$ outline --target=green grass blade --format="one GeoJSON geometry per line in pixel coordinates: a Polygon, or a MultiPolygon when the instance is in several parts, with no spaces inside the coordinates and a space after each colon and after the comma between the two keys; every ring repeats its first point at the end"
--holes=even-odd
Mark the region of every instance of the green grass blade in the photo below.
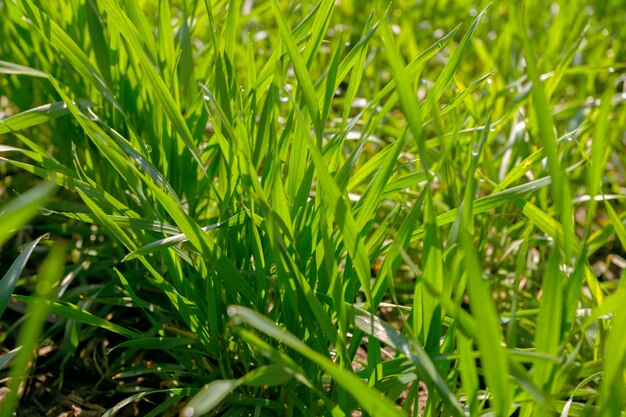
{"type": "Polygon", "coordinates": [[[468,283],[468,290],[472,314],[480,325],[476,330],[476,334],[468,335],[474,337],[478,344],[482,360],[482,366],[487,385],[493,398],[493,408],[496,415],[504,416],[509,414],[512,394],[508,380],[508,358],[505,350],[501,344],[502,337],[498,314],[493,301],[490,296],[485,285],[472,239],[464,228],[460,236],[460,242],[463,249],[468,283]]]}
{"type": "Polygon", "coordinates": [[[68,114],[69,112],[64,102],[58,102],[40,106],[14,115],[0,121],[0,134],[3,134],[20,130],[46,123],[58,117],[68,114]]]}
{"type": "Polygon", "coordinates": [[[99,72],[95,69],[86,55],[71,37],[55,22],[40,9],[30,1],[26,0],[19,0],[18,3],[23,11],[30,20],[30,22],[47,42],[65,58],[74,70],[78,72],[88,83],[98,89],[118,110],[123,111],[122,108],[116,100],[113,93],[102,78],[99,72]]]}
{"type": "Polygon", "coordinates": [[[306,136],[303,138],[307,144],[318,175],[318,180],[324,190],[323,194],[340,228],[341,233],[355,268],[357,276],[361,284],[362,289],[365,293],[366,298],[371,306],[372,296],[370,284],[369,260],[349,203],[338,187],[334,179],[330,174],[321,154],[310,137],[306,136]]]}
{"type": "Polygon", "coordinates": [[[47,78],[48,74],[38,70],[25,66],[6,61],[0,60],[0,74],[13,75],[24,75],[34,77],[43,78],[47,78]]]}
{"type": "Polygon", "coordinates": [[[305,64],[304,60],[299,53],[296,44],[295,40],[281,10],[277,0],[271,0],[272,7],[284,43],[294,68],[295,73],[298,80],[299,86],[302,92],[305,104],[308,109],[310,116],[313,121],[318,140],[321,140],[322,128],[319,118],[320,118],[318,103],[313,82],[305,64]]]}
{"type": "Polygon", "coordinates": [[[614,89],[610,88],[603,94],[595,130],[591,147],[591,159],[589,169],[587,175],[588,193],[590,198],[587,217],[587,221],[585,225],[585,236],[589,235],[590,229],[597,205],[596,197],[602,189],[603,176],[608,158],[612,148],[608,146],[609,122],[609,117],[611,109],[611,99],[614,89]]]}
{"type": "Polygon", "coordinates": [[[96,0],[88,0],[86,4],[87,25],[92,43],[95,57],[97,62],[100,73],[107,85],[112,85],[112,81],[110,57],[110,53],[105,27],[102,16],[98,8],[96,0]]]}
{"type": "Polygon", "coordinates": [[[0,318],[8,305],[14,289],[23,270],[35,247],[47,235],[44,235],[30,242],[23,250],[0,281],[0,318]]]}
{"type": "Polygon", "coordinates": [[[392,326],[379,318],[371,314],[350,305],[352,319],[355,326],[362,331],[388,345],[400,352],[413,362],[420,372],[420,376],[426,380],[429,387],[433,387],[445,402],[454,416],[460,417],[465,415],[461,406],[448,387],[430,358],[424,350],[418,343],[408,339],[392,326]]]}
{"type": "Polygon", "coordinates": [[[192,338],[178,337],[146,337],[142,338],[138,338],[122,342],[107,350],[107,353],[111,353],[113,350],[123,348],[128,348],[152,350],[162,350],[166,351],[174,348],[181,347],[194,343],[196,340],[192,338]]]}
{"type": "Polygon", "coordinates": [[[432,163],[426,152],[426,145],[420,109],[420,105],[414,91],[412,80],[408,78],[403,70],[405,65],[396,45],[390,24],[386,16],[380,22],[383,41],[387,47],[387,53],[393,73],[397,92],[401,107],[414,138],[424,171],[429,172],[432,163]]]}
{"type": "Polygon", "coordinates": [[[33,353],[42,331],[46,316],[50,308],[50,299],[54,294],[53,287],[61,277],[65,253],[65,248],[59,245],[55,245],[43,264],[39,274],[40,281],[36,287],[36,296],[30,299],[34,302],[28,307],[28,316],[21,329],[16,344],[21,348],[17,353],[10,371],[9,389],[7,397],[3,399],[0,417],[11,417],[18,404],[18,396],[22,395],[29,369],[33,362],[33,353]]]}
{"type": "MultiPolygon", "coordinates": [[[[568,264],[574,253],[571,244],[574,240],[573,219],[573,212],[569,182],[561,167],[554,130],[554,123],[548,99],[541,80],[537,64],[535,48],[525,29],[526,25],[522,22],[519,26],[519,34],[522,38],[529,77],[532,83],[532,94],[534,102],[533,106],[539,137],[545,149],[550,175],[552,179],[552,187],[555,203],[558,209],[563,227],[564,237],[563,245],[568,264]]],[[[520,10],[519,17],[523,16],[524,12],[520,10]]]]}
{"type": "Polygon", "coordinates": [[[181,413],[186,417],[194,417],[204,415],[215,408],[234,390],[241,385],[241,380],[217,380],[208,384],[199,391],[185,406],[181,413]]]}
{"type": "MultiPolygon", "coordinates": [[[[128,261],[172,246],[189,240],[185,234],[176,233],[172,236],[152,242],[133,251],[127,254],[123,261],[128,261]]],[[[247,213],[243,213],[234,216],[224,221],[208,226],[203,227],[202,230],[206,232],[225,227],[232,227],[244,224],[244,223],[247,218],[247,213]]]]}
{"type": "Polygon", "coordinates": [[[395,417],[405,415],[402,411],[397,409],[394,403],[366,385],[363,381],[334,363],[328,358],[312,349],[296,337],[281,329],[267,318],[249,309],[239,306],[228,306],[228,313],[233,321],[232,325],[238,326],[243,322],[290,347],[326,371],[332,378],[355,398],[370,415],[395,417]]]}
{"type": "MultiPolygon", "coordinates": [[[[543,280],[542,289],[542,296],[539,314],[537,320],[537,327],[535,339],[535,346],[537,352],[552,355],[558,355],[558,350],[561,337],[563,302],[563,285],[564,277],[559,267],[560,257],[557,249],[551,253],[543,280]]],[[[534,372],[533,379],[536,385],[545,391],[548,391],[554,368],[554,364],[541,362],[536,364],[534,372]]]]}
{"type": "Polygon", "coordinates": [[[31,189],[2,207],[0,207],[0,219],[2,222],[2,227],[0,230],[0,247],[28,221],[31,217],[37,213],[39,206],[43,204],[48,197],[52,195],[56,188],[54,184],[45,182],[31,189]]]}
{"type": "MultiPolygon", "coordinates": [[[[443,294],[445,278],[444,280],[443,246],[439,236],[438,228],[430,189],[425,189],[424,222],[425,232],[423,245],[423,275],[422,280],[428,281],[433,289],[443,294]]],[[[420,338],[430,355],[439,354],[439,345],[442,326],[441,319],[441,310],[436,299],[427,294],[421,286],[416,285],[416,295],[418,295],[417,288],[421,289],[419,296],[415,298],[413,309],[416,333],[420,338]],[[415,320],[418,316],[422,320],[415,320]],[[421,315],[415,313],[421,311],[421,315]]]]}
{"type": "Polygon", "coordinates": [[[142,37],[129,19],[120,8],[118,4],[112,0],[102,0],[103,7],[110,16],[111,23],[123,35],[126,40],[131,52],[141,65],[145,77],[145,82],[150,88],[165,114],[191,154],[203,171],[204,166],[199,154],[196,143],[174,99],[170,93],[161,76],[151,60],[142,47],[142,40],[147,41],[144,37],[142,37]]]}
{"type": "Polygon", "coordinates": [[[21,347],[18,347],[0,356],[0,371],[9,365],[13,359],[17,354],[20,351],[21,347]]]}
{"type": "Polygon", "coordinates": [[[626,246],[626,228],[613,208],[606,198],[604,200],[604,204],[609,215],[610,221],[621,244],[624,249],[626,246]]]}
{"type": "Polygon", "coordinates": [[[492,4],[490,2],[476,17],[470,27],[464,35],[457,48],[436,80],[432,90],[429,93],[424,104],[422,118],[426,115],[428,111],[435,106],[437,102],[441,97],[456,72],[480,22],[492,4]]]}
{"type": "Polygon", "coordinates": [[[31,304],[42,303],[46,306],[46,310],[53,314],[57,315],[66,319],[82,323],[101,328],[131,339],[141,337],[140,333],[115,324],[109,321],[94,315],[75,305],[67,302],[46,300],[44,301],[39,301],[35,298],[26,296],[15,295],[16,299],[27,304],[31,304]]]}
{"type": "MultiPolygon", "coordinates": [[[[624,371],[626,364],[626,346],[623,342],[623,336],[626,331],[626,315],[623,308],[626,298],[626,286],[622,285],[615,296],[621,300],[619,307],[615,308],[612,315],[610,332],[606,342],[603,369],[604,373],[601,383],[597,416],[612,416],[619,415],[623,412],[625,404],[623,393],[626,386],[626,382],[624,376],[624,371]]],[[[624,282],[624,273],[620,279],[624,282]]]]}

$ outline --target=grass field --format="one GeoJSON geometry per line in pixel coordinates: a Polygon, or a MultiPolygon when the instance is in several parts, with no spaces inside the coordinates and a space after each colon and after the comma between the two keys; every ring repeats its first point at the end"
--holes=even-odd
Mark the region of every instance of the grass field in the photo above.
{"type": "Polygon", "coordinates": [[[142,1],[91,0],[0,0],[0,416],[186,416],[617,416],[626,414],[626,273],[626,105],[626,28],[622,1],[393,1],[176,0],[142,1]]]}

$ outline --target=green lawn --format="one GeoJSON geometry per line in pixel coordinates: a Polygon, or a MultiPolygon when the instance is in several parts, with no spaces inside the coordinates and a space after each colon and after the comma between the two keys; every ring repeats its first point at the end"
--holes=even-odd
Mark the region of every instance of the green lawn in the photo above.
{"type": "Polygon", "coordinates": [[[78,406],[89,416],[477,416],[617,416],[626,414],[626,249],[626,29],[622,0],[524,1],[381,1],[127,0],[0,0],[0,417],[63,414],[78,406]]]}

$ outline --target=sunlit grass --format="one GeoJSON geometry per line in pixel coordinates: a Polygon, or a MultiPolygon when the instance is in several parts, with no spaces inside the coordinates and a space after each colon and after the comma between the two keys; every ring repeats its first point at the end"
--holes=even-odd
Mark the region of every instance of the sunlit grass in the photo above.
{"type": "Polygon", "coordinates": [[[0,44],[0,157],[3,245],[0,302],[3,329],[0,363],[11,390],[0,416],[10,416],[20,396],[24,404],[37,392],[27,381],[40,370],[30,359],[41,337],[52,343],[54,354],[46,363],[59,387],[78,368],[111,385],[108,396],[91,393],[111,415],[132,403],[145,415],[223,416],[480,415],[621,415],[624,403],[623,300],[626,230],[624,223],[624,32],[620,2],[471,2],[373,2],[199,1],[121,2],[110,0],[65,1],[54,4],[19,0],[0,3],[0,44]],[[21,327],[5,318],[20,316],[18,306],[29,305],[21,327]],[[59,323],[38,328],[48,311],[61,319],[59,323]],[[54,198],[52,185],[33,186],[42,179],[59,187],[54,198]],[[47,262],[33,253],[50,249],[47,262]],[[56,284],[45,292],[39,286],[47,280],[56,284]]]}

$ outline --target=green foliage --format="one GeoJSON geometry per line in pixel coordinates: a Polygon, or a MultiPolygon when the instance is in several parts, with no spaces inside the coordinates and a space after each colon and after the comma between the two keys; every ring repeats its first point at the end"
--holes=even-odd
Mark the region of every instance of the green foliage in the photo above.
{"type": "Polygon", "coordinates": [[[0,211],[3,278],[0,282],[1,368],[11,379],[4,415],[10,415],[20,396],[34,395],[23,382],[38,369],[31,360],[42,337],[54,343],[56,354],[48,361],[58,372],[80,361],[94,337],[107,341],[106,360],[89,366],[101,381],[121,381],[106,416],[134,403],[147,416],[168,415],[174,408],[184,416],[455,415],[623,415],[626,353],[620,338],[626,328],[623,306],[626,232],[624,202],[624,84],[626,28],[620,20],[621,1],[515,2],[384,1],[161,1],[67,0],[58,2],[0,1],[0,211]]]}

